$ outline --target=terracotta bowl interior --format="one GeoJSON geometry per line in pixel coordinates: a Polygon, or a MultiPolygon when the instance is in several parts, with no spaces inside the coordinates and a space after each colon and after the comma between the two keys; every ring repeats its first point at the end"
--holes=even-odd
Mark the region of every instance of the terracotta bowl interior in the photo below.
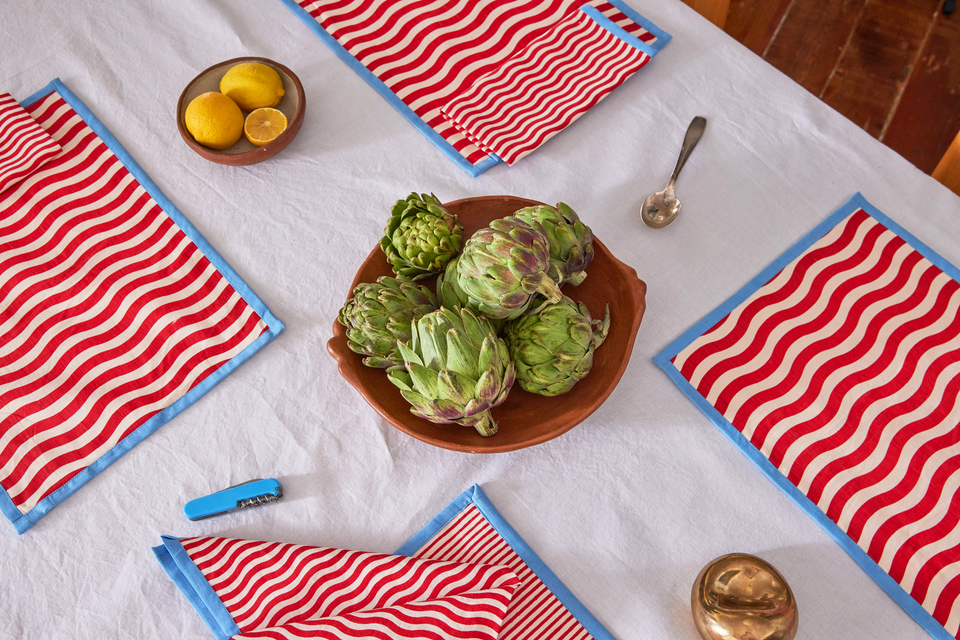
{"type": "MultiPolygon", "coordinates": [[[[242,57],[221,62],[207,69],[194,78],[185,88],[178,101],[177,108],[177,122],[180,135],[188,146],[200,155],[210,161],[231,166],[243,166],[258,163],[274,156],[291,143],[302,126],[306,104],[302,85],[296,75],[283,65],[265,58],[249,57],[242,57]],[[219,91],[219,83],[224,74],[233,66],[242,62],[259,62],[274,68],[280,75],[284,85],[285,94],[276,108],[286,115],[288,123],[287,129],[275,140],[259,148],[242,136],[239,141],[230,147],[222,150],[215,150],[198,144],[185,127],[184,114],[187,107],[194,98],[208,91],[219,91]]],[[[249,113],[244,111],[244,118],[249,113]]]]}
{"type": "MultiPolygon", "coordinates": [[[[603,317],[605,302],[610,305],[611,327],[607,340],[596,352],[592,371],[568,393],[550,398],[526,392],[515,384],[507,400],[492,411],[500,430],[493,436],[485,439],[472,429],[455,425],[435,424],[411,414],[407,403],[387,378],[384,371],[363,366],[360,356],[348,349],[344,326],[334,320],[333,337],[328,343],[328,351],[338,361],[340,373],[358,390],[369,404],[394,427],[420,440],[439,447],[465,452],[488,453],[509,451],[531,446],[557,437],[583,421],[605,401],[619,381],[627,365],[644,311],[646,286],[633,268],[617,260],[600,241],[594,238],[595,257],[588,269],[588,277],[579,287],[563,286],[563,292],[575,300],[584,302],[595,319],[603,317]]],[[[458,200],[445,205],[464,225],[466,237],[495,219],[508,215],[522,207],[541,203],[509,196],[494,196],[458,200]]],[[[374,281],[380,276],[393,274],[379,247],[375,247],[361,266],[347,294],[347,300],[358,283],[374,281]]],[[[434,278],[422,282],[434,289],[434,278]]]]}

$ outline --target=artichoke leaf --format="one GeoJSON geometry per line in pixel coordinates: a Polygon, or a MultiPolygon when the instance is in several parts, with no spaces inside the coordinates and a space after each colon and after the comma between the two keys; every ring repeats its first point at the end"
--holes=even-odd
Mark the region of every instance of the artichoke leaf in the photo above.
{"type": "Polygon", "coordinates": [[[401,394],[407,402],[411,404],[416,413],[422,417],[427,417],[422,414],[428,414],[430,410],[430,401],[414,391],[401,389],[401,394]]]}
{"type": "Polygon", "coordinates": [[[450,400],[444,399],[436,399],[430,402],[430,408],[434,415],[445,422],[454,422],[462,417],[462,405],[450,400]]]}
{"type": "Polygon", "coordinates": [[[388,380],[396,386],[402,391],[414,391],[412,379],[406,369],[397,369],[399,370],[392,371],[388,373],[388,380]]]}
{"type": "Polygon", "coordinates": [[[492,403],[499,395],[501,390],[500,380],[490,371],[485,371],[478,380],[473,390],[473,395],[476,399],[492,403]]]}
{"type": "Polygon", "coordinates": [[[539,344],[532,342],[525,342],[518,347],[521,361],[529,365],[535,365],[550,362],[555,358],[552,351],[539,344]]]}
{"type": "Polygon", "coordinates": [[[448,400],[462,407],[466,406],[473,398],[474,383],[472,379],[465,376],[454,371],[445,370],[439,372],[437,376],[436,397],[440,400],[448,400]]]}
{"type": "Polygon", "coordinates": [[[363,359],[364,365],[373,368],[384,369],[403,364],[402,361],[374,356],[370,356],[363,359]]]}
{"type": "Polygon", "coordinates": [[[477,347],[464,337],[462,333],[454,328],[446,333],[447,345],[447,352],[446,369],[467,376],[475,378],[478,374],[477,365],[481,352],[477,347]]]}
{"type": "Polygon", "coordinates": [[[488,335],[482,342],[478,357],[477,371],[482,372],[502,368],[509,359],[508,351],[503,344],[503,342],[492,335],[488,335]]]}
{"type": "Polygon", "coordinates": [[[568,324],[567,329],[570,341],[575,343],[584,347],[591,344],[594,334],[592,323],[587,322],[586,318],[581,317],[576,319],[568,324]]]}
{"type": "Polygon", "coordinates": [[[440,369],[445,367],[446,359],[446,349],[445,322],[433,322],[431,317],[430,321],[417,321],[416,326],[416,332],[419,337],[419,348],[424,366],[440,369]]]}
{"type": "Polygon", "coordinates": [[[502,388],[500,392],[493,402],[493,406],[497,406],[505,400],[511,389],[516,379],[516,367],[514,363],[510,362],[507,368],[504,376],[502,388]]]}
{"type": "Polygon", "coordinates": [[[412,382],[414,390],[426,397],[436,397],[438,392],[438,372],[425,366],[410,362],[412,363],[407,363],[406,368],[412,382]]]}
{"type": "Polygon", "coordinates": [[[468,418],[474,416],[479,413],[490,410],[492,406],[494,406],[492,401],[487,399],[474,398],[468,402],[464,409],[464,415],[468,418]]]}
{"type": "MultiPolygon", "coordinates": [[[[412,347],[414,345],[409,346],[405,343],[398,341],[397,343],[397,347],[404,362],[408,367],[412,364],[424,365],[420,357],[412,347]]],[[[414,343],[412,339],[410,343],[414,343]]]]}
{"type": "Polygon", "coordinates": [[[467,339],[474,344],[479,344],[491,332],[492,328],[488,321],[480,319],[471,311],[465,310],[461,315],[463,321],[464,329],[467,339]]]}
{"type": "Polygon", "coordinates": [[[603,321],[594,321],[594,348],[599,347],[605,340],[608,336],[611,322],[609,308],[609,303],[606,303],[605,316],[603,321]]]}

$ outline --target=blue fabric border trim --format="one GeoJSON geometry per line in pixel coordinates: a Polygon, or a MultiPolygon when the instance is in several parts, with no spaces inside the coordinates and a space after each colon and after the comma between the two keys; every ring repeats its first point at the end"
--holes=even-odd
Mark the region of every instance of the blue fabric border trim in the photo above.
{"type": "Polygon", "coordinates": [[[0,491],[0,511],[14,526],[18,534],[22,534],[32,523],[23,525],[21,530],[19,523],[21,519],[25,517],[23,513],[17,508],[8,494],[5,490],[0,491]]]}
{"type": "Polygon", "coordinates": [[[776,274],[856,210],[861,209],[899,236],[916,250],[955,280],[960,280],[960,271],[869,203],[859,192],[761,272],[739,291],[655,356],[653,361],[664,370],[687,397],[767,476],[826,531],[880,587],[929,633],[939,640],[953,640],[953,636],[938,622],[835,523],[784,475],[738,430],[686,380],[670,360],[739,305],[776,274]]]}
{"type": "Polygon", "coordinates": [[[498,512],[478,485],[474,485],[456,498],[416,534],[395,552],[398,555],[410,556],[431,539],[441,529],[472,502],[498,533],[556,596],[571,613],[596,640],[616,640],[567,588],[498,512]]]}
{"type": "Polygon", "coordinates": [[[170,201],[99,120],[89,110],[58,78],[23,102],[23,106],[28,106],[54,91],[59,93],[112,151],[162,209],[201,251],[268,326],[268,330],[241,352],[176,401],[155,415],[65,484],[42,500],[26,514],[21,513],[4,490],[0,499],[0,509],[21,535],[54,507],[160,427],[193,403],[273,338],[284,328],[283,323],[273,315],[262,301],[170,201]]]}
{"type": "Polygon", "coordinates": [[[321,26],[319,22],[294,0],[279,0],[284,4],[296,15],[342,60],[372,87],[444,153],[458,165],[472,176],[476,177],[500,161],[499,158],[489,157],[476,165],[472,164],[400,99],[396,95],[392,90],[364,66],[321,26]]]}
{"type": "Polygon", "coordinates": [[[627,32],[601,13],[598,9],[591,5],[582,5],[579,10],[586,14],[603,28],[627,44],[645,53],[652,58],[656,56],[659,50],[652,46],[648,45],[636,37],[627,32]]]}
{"type": "Polygon", "coordinates": [[[183,548],[178,538],[162,536],[163,544],[152,549],[164,570],[214,634],[220,640],[226,640],[241,632],[226,608],[209,583],[183,548]]]}
{"type": "Polygon", "coordinates": [[[59,78],[55,78],[44,87],[21,102],[21,106],[25,108],[56,90],[59,87],[66,87],[59,78]]]}

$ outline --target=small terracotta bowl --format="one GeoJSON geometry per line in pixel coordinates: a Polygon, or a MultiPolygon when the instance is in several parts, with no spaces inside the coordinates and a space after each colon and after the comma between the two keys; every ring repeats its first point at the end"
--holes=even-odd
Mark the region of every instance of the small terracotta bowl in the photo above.
{"type": "MultiPolygon", "coordinates": [[[[333,326],[333,336],[327,344],[328,351],[338,363],[339,372],[383,418],[399,430],[424,442],[455,451],[478,453],[506,452],[532,446],[558,437],[584,420],[604,402],[618,383],[628,363],[645,308],[646,284],[638,278],[634,269],[616,259],[600,241],[594,238],[595,257],[587,270],[588,276],[579,287],[563,286],[564,294],[587,305],[594,319],[603,319],[605,302],[610,304],[611,327],[607,339],[595,352],[592,371],[568,393],[552,398],[526,392],[516,383],[505,402],[493,410],[494,419],[498,422],[498,433],[490,437],[482,437],[473,429],[456,425],[436,424],[414,416],[399,391],[388,379],[384,370],[365,367],[361,357],[348,349],[345,327],[335,320],[333,326]]],[[[458,200],[445,205],[463,224],[465,238],[495,219],[509,215],[522,207],[541,204],[535,201],[507,196],[493,196],[458,200]]],[[[378,245],[370,253],[360,268],[347,294],[348,300],[357,284],[375,281],[379,276],[392,275],[391,268],[378,245]]],[[[434,290],[435,278],[419,281],[434,290]]]]}
{"type": "MultiPolygon", "coordinates": [[[[273,157],[293,141],[302,126],[306,104],[303,87],[296,75],[286,67],[269,59],[256,57],[242,57],[221,62],[207,69],[194,78],[186,87],[180,96],[177,106],[177,125],[181,136],[187,145],[205,159],[221,164],[233,166],[243,166],[258,163],[273,157]],[[242,62],[259,62],[274,68],[279,74],[283,82],[285,94],[276,108],[286,115],[288,123],[286,130],[274,140],[259,148],[242,136],[238,142],[226,149],[216,150],[198,144],[185,127],[184,114],[187,107],[194,98],[209,91],[219,91],[220,80],[231,67],[242,62]]],[[[244,112],[244,118],[249,112],[244,112]]]]}

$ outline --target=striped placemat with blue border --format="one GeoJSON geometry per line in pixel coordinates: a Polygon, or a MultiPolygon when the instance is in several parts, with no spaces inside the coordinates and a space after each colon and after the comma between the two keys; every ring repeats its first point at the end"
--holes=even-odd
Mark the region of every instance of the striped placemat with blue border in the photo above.
{"type": "Polygon", "coordinates": [[[172,203],[95,116],[61,81],[55,80],[22,103],[25,109],[63,148],[59,155],[0,195],[0,419],[0,509],[20,534],[130,449],[199,398],[282,330],[283,325],[172,203]]]}
{"type": "Polygon", "coordinates": [[[960,474],[960,271],[857,194],[739,291],[657,355],[654,360],[709,419],[721,429],[758,467],[826,530],[873,579],[927,631],[938,639],[955,638],[960,622],[960,503],[955,500],[960,474]]]}

